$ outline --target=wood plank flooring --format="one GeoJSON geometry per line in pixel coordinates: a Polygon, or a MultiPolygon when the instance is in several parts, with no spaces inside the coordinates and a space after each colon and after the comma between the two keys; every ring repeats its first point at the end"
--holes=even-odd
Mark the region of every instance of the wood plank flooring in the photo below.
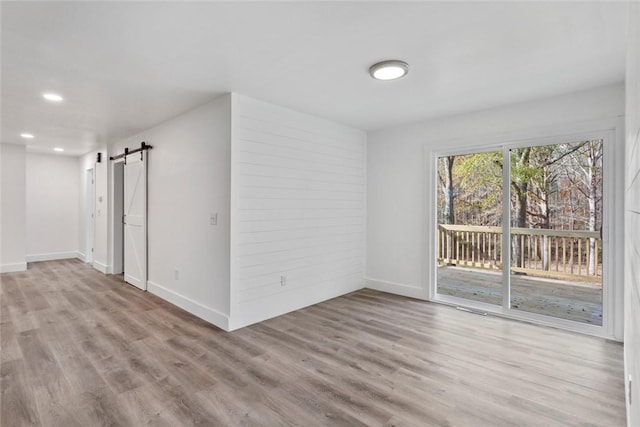
{"type": "Polygon", "coordinates": [[[105,276],[76,260],[31,263],[27,272],[2,274],[0,301],[0,377],[2,426],[192,426],[625,426],[622,349],[619,343],[508,320],[465,313],[451,308],[369,290],[359,291],[228,334],[155,297],[122,283],[119,276],[105,276]]]}

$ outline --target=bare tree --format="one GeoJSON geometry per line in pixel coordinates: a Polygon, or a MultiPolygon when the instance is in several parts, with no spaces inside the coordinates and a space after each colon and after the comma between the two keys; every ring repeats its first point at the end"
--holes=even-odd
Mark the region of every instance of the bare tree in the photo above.
{"type": "MultiPolygon", "coordinates": [[[[571,155],[581,150],[585,142],[574,144],[557,144],[533,147],[530,156],[531,169],[529,175],[530,180],[528,208],[529,225],[535,228],[546,229],[551,229],[551,199],[557,190],[558,182],[561,178],[561,171],[565,169],[566,164],[571,155]]],[[[548,271],[550,266],[550,244],[548,235],[543,235],[540,255],[544,270],[548,271]]]]}
{"type": "Polygon", "coordinates": [[[455,156],[446,156],[438,159],[442,168],[442,173],[438,172],[439,181],[444,195],[443,220],[444,224],[455,224],[455,192],[453,180],[453,172],[455,160],[455,156]]]}
{"type": "MultiPolygon", "coordinates": [[[[580,149],[571,154],[571,167],[565,168],[566,178],[572,184],[575,189],[585,197],[588,206],[587,229],[590,231],[597,231],[600,219],[598,215],[602,197],[602,187],[603,140],[591,140],[583,143],[580,149]]],[[[596,249],[596,238],[589,238],[589,251],[588,270],[589,274],[595,274],[598,255],[596,249]]]]}
{"type": "MultiPolygon", "coordinates": [[[[531,147],[526,147],[511,150],[511,185],[513,190],[512,195],[513,211],[512,226],[518,228],[525,228],[527,224],[527,211],[528,191],[530,179],[530,163],[531,147]]],[[[523,267],[521,257],[521,252],[524,248],[521,248],[520,239],[514,236],[512,240],[512,261],[516,267],[523,267]]]]}

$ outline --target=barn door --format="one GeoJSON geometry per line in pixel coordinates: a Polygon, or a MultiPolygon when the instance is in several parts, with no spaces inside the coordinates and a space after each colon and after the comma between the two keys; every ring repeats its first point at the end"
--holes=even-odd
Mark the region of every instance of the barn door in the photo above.
{"type": "Polygon", "coordinates": [[[124,278],[126,282],[143,290],[147,289],[147,237],[146,214],[147,209],[146,156],[135,154],[127,157],[124,170],[124,278]]]}

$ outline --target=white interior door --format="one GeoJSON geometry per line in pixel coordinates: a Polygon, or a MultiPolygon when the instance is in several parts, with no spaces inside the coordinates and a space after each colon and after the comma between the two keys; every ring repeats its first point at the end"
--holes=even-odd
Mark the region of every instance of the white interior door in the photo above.
{"type": "Polygon", "coordinates": [[[86,175],[86,204],[85,233],[86,237],[85,246],[85,263],[93,263],[94,239],[95,228],[94,207],[95,200],[94,197],[94,169],[88,169],[86,175]]]}
{"type": "Polygon", "coordinates": [[[126,282],[146,291],[147,273],[147,236],[146,217],[147,201],[146,188],[146,159],[137,154],[127,156],[124,171],[124,278],[126,282]]]}

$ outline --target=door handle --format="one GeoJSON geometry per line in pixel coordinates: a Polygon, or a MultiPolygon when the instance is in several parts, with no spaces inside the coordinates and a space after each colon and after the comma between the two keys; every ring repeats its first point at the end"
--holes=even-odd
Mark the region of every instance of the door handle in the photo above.
{"type": "Polygon", "coordinates": [[[127,215],[123,214],[122,219],[122,223],[125,224],[126,224],[126,216],[127,215]]]}

